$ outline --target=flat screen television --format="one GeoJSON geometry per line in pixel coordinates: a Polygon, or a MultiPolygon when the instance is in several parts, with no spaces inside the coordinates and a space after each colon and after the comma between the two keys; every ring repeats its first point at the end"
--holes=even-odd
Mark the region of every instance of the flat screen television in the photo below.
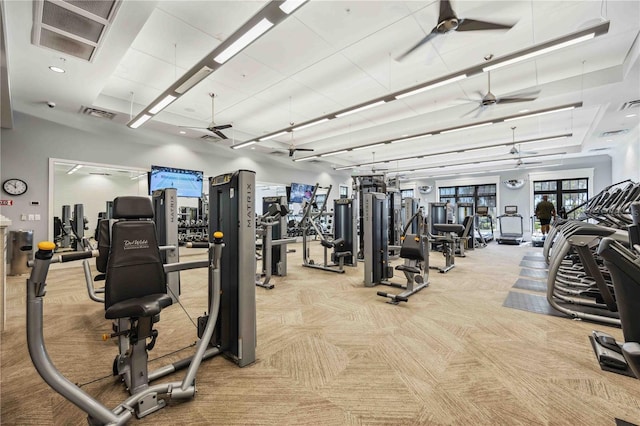
{"type": "Polygon", "coordinates": [[[203,172],[199,171],[152,165],[148,180],[150,196],[153,191],[160,189],[177,188],[177,197],[182,197],[201,198],[203,189],[203,172]]]}
{"type": "Polygon", "coordinates": [[[301,203],[305,200],[309,201],[313,195],[314,185],[309,185],[294,183],[291,184],[290,199],[290,203],[301,203]]]}

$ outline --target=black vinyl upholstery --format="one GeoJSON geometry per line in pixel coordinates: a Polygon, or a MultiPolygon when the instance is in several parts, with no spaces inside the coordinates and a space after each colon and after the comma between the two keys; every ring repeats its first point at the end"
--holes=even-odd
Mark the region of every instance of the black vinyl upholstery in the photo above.
{"type": "Polygon", "coordinates": [[[413,234],[406,234],[400,250],[400,257],[404,259],[423,261],[425,258],[426,247],[425,240],[417,235],[413,234]]]}
{"type": "Polygon", "coordinates": [[[610,271],[615,291],[617,305],[623,332],[624,338],[626,342],[640,342],[640,256],[636,255],[621,244],[613,239],[609,238],[604,238],[601,242],[598,248],[598,253],[604,260],[605,265],[610,271]]]}
{"type": "MultiPolygon", "coordinates": [[[[150,316],[158,314],[160,310],[172,303],[171,297],[166,294],[165,274],[156,237],[155,224],[148,220],[119,220],[112,225],[110,250],[107,265],[105,289],[105,317],[109,319],[129,317],[150,316]]],[[[114,217],[129,218],[138,215],[154,217],[151,202],[147,197],[119,197],[114,200],[114,217]],[[131,212],[127,209],[131,205],[131,212]]]]}
{"type": "Polygon", "coordinates": [[[106,272],[109,254],[110,246],[110,228],[109,230],[110,222],[108,219],[103,219],[99,221],[98,228],[97,243],[99,255],[96,258],[96,268],[99,272],[104,273],[106,272]]]}

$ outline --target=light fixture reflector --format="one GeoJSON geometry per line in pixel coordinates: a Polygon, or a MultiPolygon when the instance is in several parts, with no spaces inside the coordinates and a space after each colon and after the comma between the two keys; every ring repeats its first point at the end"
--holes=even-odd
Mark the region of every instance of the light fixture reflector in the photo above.
{"type": "Polygon", "coordinates": [[[329,121],[329,118],[325,118],[318,120],[292,128],[291,130],[293,131],[297,131],[314,126],[325,122],[329,121]]]}
{"type": "Polygon", "coordinates": [[[467,78],[467,74],[462,74],[436,83],[435,83],[404,93],[395,96],[395,99],[400,99],[418,94],[423,92],[429,90],[449,84],[467,78]]]}
{"type": "Polygon", "coordinates": [[[402,138],[400,139],[393,140],[389,143],[393,144],[397,143],[404,142],[416,139],[428,137],[432,136],[432,134],[423,134],[425,135],[420,135],[402,138]]]}
{"type": "Polygon", "coordinates": [[[220,64],[224,63],[242,50],[271,28],[274,24],[266,18],[264,18],[220,53],[214,57],[214,61],[220,64]]]}
{"type": "Polygon", "coordinates": [[[504,122],[508,122],[526,118],[529,118],[553,113],[575,109],[575,106],[570,106],[568,107],[567,107],[540,112],[538,113],[528,114],[516,117],[509,118],[504,120],[504,122]]]}
{"type": "Polygon", "coordinates": [[[260,142],[272,139],[285,134],[289,132],[286,131],[283,131],[270,135],[260,138],[257,140],[260,142]]]}
{"type": "Polygon", "coordinates": [[[442,134],[445,134],[460,131],[465,130],[482,127],[486,126],[491,125],[494,123],[492,122],[484,122],[486,123],[482,123],[468,126],[458,127],[460,128],[455,128],[439,132],[442,134]]]}
{"type": "Polygon", "coordinates": [[[326,157],[340,154],[348,152],[348,150],[346,149],[342,150],[333,152],[330,152],[318,155],[321,157],[326,157]]]}
{"type": "Polygon", "coordinates": [[[350,110],[337,114],[336,115],[337,118],[343,117],[349,115],[369,109],[383,104],[387,101],[384,100],[383,100],[375,102],[350,110]]]}
{"type": "Polygon", "coordinates": [[[385,145],[387,143],[385,142],[380,142],[382,143],[378,143],[371,145],[367,145],[358,147],[351,149],[354,151],[358,151],[362,150],[369,149],[385,145]]]}
{"type": "Polygon", "coordinates": [[[151,118],[152,116],[148,114],[143,114],[142,116],[129,125],[129,127],[133,129],[137,129],[139,127],[151,118]]]}
{"type": "Polygon", "coordinates": [[[172,95],[167,95],[166,97],[159,102],[153,107],[149,109],[149,113],[154,114],[156,114],[162,110],[175,100],[177,99],[177,97],[172,95]]]}
{"type": "Polygon", "coordinates": [[[311,160],[317,158],[318,158],[317,154],[316,156],[311,156],[307,157],[299,158],[292,160],[295,162],[299,162],[311,160]]]}
{"type": "Polygon", "coordinates": [[[278,7],[286,14],[290,14],[304,4],[308,0],[286,0],[278,7]]]}
{"type": "Polygon", "coordinates": [[[203,66],[200,70],[195,73],[188,79],[178,87],[174,91],[180,94],[183,94],[194,86],[202,80],[207,77],[214,71],[211,67],[203,66]]]}
{"type": "Polygon", "coordinates": [[[595,32],[573,39],[538,50],[501,62],[496,63],[483,68],[483,71],[486,72],[536,57],[547,53],[573,45],[589,40],[595,37],[595,32]]]}
{"type": "Polygon", "coordinates": [[[245,142],[235,145],[231,146],[231,148],[235,150],[236,149],[244,148],[245,147],[250,146],[257,143],[258,142],[254,140],[252,141],[245,142]]]}

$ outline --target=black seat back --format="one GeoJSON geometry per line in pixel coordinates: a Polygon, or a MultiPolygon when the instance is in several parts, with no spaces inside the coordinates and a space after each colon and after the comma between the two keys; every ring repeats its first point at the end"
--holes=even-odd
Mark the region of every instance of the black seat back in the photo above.
{"type": "Polygon", "coordinates": [[[110,245],[110,221],[107,219],[101,219],[99,222],[97,232],[97,243],[99,255],[96,258],[96,268],[99,272],[104,273],[106,272],[109,255],[110,245]]]}
{"type": "Polygon", "coordinates": [[[402,243],[400,251],[400,257],[404,259],[423,261],[425,259],[426,245],[426,239],[418,235],[414,234],[406,234],[402,243]]]}
{"type": "Polygon", "coordinates": [[[640,255],[637,255],[628,249],[622,244],[610,238],[604,238],[601,242],[598,248],[598,253],[604,260],[605,265],[610,272],[612,279],[615,292],[617,305],[624,337],[626,342],[640,342],[640,255]]]}
{"type": "Polygon", "coordinates": [[[156,236],[155,223],[150,219],[154,217],[151,201],[148,197],[129,197],[116,197],[113,206],[113,219],[120,219],[113,223],[111,233],[111,243],[106,272],[105,293],[105,309],[121,301],[153,294],[166,294],[165,275],[156,236]]]}

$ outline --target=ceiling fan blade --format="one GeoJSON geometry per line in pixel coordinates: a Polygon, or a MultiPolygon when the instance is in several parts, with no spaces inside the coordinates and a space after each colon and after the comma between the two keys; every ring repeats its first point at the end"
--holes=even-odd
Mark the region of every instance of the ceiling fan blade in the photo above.
{"type": "Polygon", "coordinates": [[[227,129],[232,127],[232,125],[230,124],[226,124],[222,125],[215,125],[210,128],[217,130],[222,130],[227,129]]]}
{"type": "Polygon", "coordinates": [[[524,162],[521,164],[526,165],[541,164],[543,164],[543,162],[524,162]]]}
{"type": "Polygon", "coordinates": [[[314,151],[314,149],[306,148],[296,148],[292,150],[295,151],[310,151],[308,152],[314,151]]]}
{"type": "Polygon", "coordinates": [[[453,10],[449,0],[440,0],[438,21],[439,23],[445,20],[447,20],[453,18],[458,18],[453,10]]]}
{"type": "Polygon", "coordinates": [[[194,129],[203,130],[209,130],[209,128],[207,127],[203,127],[185,126],[177,126],[180,128],[194,129]]]}
{"type": "Polygon", "coordinates": [[[437,35],[436,29],[435,28],[415,45],[398,57],[397,56],[396,60],[400,61],[410,54],[418,48],[432,39],[437,35]]]}
{"type": "Polygon", "coordinates": [[[489,30],[507,30],[513,27],[513,25],[508,25],[477,20],[469,19],[462,19],[462,21],[457,27],[456,31],[466,31],[489,30]]]}
{"type": "Polygon", "coordinates": [[[508,103],[529,102],[536,100],[538,98],[518,98],[514,97],[510,98],[511,97],[506,97],[504,98],[500,98],[496,100],[496,103],[504,104],[508,103]]]}
{"type": "Polygon", "coordinates": [[[228,137],[220,131],[214,128],[212,129],[208,129],[210,130],[215,134],[222,139],[228,139],[228,137]]]}
{"type": "Polygon", "coordinates": [[[475,112],[478,112],[476,111],[483,108],[481,107],[483,106],[479,105],[478,106],[461,116],[461,118],[462,118],[466,117],[475,112]]]}

